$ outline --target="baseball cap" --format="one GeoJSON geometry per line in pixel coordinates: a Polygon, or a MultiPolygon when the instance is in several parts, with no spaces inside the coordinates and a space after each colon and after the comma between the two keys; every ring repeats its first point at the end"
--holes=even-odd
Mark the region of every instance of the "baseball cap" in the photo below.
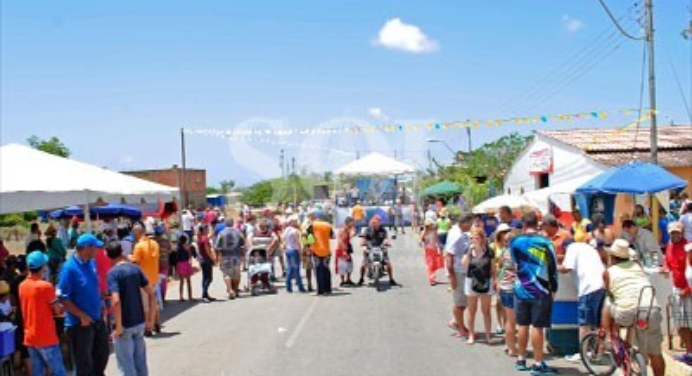
{"type": "Polygon", "coordinates": [[[86,234],[81,234],[77,240],[77,247],[82,248],[88,246],[95,246],[99,248],[103,247],[104,243],[96,238],[93,234],[88,233],[86,234]]]}
{"type": "Polygon", "coordinates": [[[44,266],[48,261],[48,257],[41,251],[36,250],[28,254],[26,261],[27,265],[30,270],[37,270],[44,266]]]}
{"type": "Polygon", "coordinates": [[[683,230],[683,228],[682,223],[678,222],[672,222],[667,226],[668,233],[678,232],[682,232],[683,230]]]}
{"type": "Polygon", "coordinates": [[[497,227],[496,232],[498,233],[502,232],[509,231],[512,229],[509,225],[505,223],[502,223],[497,227]]]}
{"type": "Polygon", "coordinates": [[[163,226],[159,225],[154,228],[154,233],[157,235],[163,235],[165,232],[165,228],[163,226]]]}

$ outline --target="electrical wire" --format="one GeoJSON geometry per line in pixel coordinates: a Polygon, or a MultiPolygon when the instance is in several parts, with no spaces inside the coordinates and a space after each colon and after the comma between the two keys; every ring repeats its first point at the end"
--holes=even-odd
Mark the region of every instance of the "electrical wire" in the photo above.
{"type": "Polygon", "coordinates": [[[628,38],[634,40],[644,40],[645,36],[635,37],[628,33],[619,23],[615,18],[608,7],[605,3],[604,0],[599,0],[599,2],[613,23],[622,34],[623,35],[628,38]]]}
{"type": "Polygon", "coordinates": [[[566,72],[564,77],[559,81],[555,82],[553,86],[549,87],[534,98],[518,111],[523,113],[532,111],[551,100],[557,95],[569,88],[574,83],[592,70],[620,48],[623,37],[619,34],[615,34],[613,43],[602,48],[588,61],[581,64],[566,72]]]}
{"type": "MultiPolygon", "coordinates": [[[[524,104],[522,102],[535,95],[536,92],[544,89],[544,85],[548,84],[559,77],[564,71],[569,70],[575,66],[587,60],[593,55],[594,51],[599,49],[603,44],[608,42],[615,35],[612,25],[609,25],[579,51],[571,55],[562,63],[554,68],[546,75],[539,79],[535,85],[531,86],[522,92],[517,96],[499,106],[505,111],[510,110],[524,104]]],[[[619,18],[624,19],[625,15],[619,18]]]]}
{"type": "MultiPolygon", "coordinates": [[[[536,103],[543,103],[546,97],[552,97],[552,93],[556,91],[562,91],[566,82],[572,83],[577,80],[573,78],[576,75],[580,77],[584,74],[584,65],[592,68],[595,66],[594,61],[602,61],[605,56],[613,52],[613,48],[617,49],[620,45],[619,37],[623,36],[610,25],[583,48],[545,76],[539,80],[537,84],[526,90],[512,100],[507,102],[499,112],[506,113],[523,112],[518,110],[523,107],[529,107],[533,108],[537,107],[536,103]]],[[[623,21],[633,10],[637,10],[638,3],[634,3],[618,20],[623,21]]],[[[631,18],[624,23],[625,27],[629,27],[636,22],[631,18]]]]}
{"type": "MultiPolygon", "coordinates": [[[[664,45],[664,49],[666,52],[666,60],[667,60],[671,70],[671,74],[672,74],[675,81],[682,100],[687,113],[690,124],[692,124],[692,109],[690,108],[690,104],[687,98],[680,79],[675,66],[673,62],[670,54],[670,50],[664,45]]],[[[691,86],[692,89],[692,83],[691,86]]]]}

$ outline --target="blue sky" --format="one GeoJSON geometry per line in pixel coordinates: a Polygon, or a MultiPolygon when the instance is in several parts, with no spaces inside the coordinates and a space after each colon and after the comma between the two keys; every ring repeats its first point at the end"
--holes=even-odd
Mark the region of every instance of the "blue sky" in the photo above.
{"type": "MultiPolygon", "coordinates": [[[[306,127],[463,120],[638,108],[643,44],[610,34],[615,30],[596,0],[438,1],[351,0],[347,1],[302,0],[284,1],[69,1],[2,1],[1,36],[1,143],[24,142],[29,135],[58,136],[73,150],[76,159],[118,170],[166,167],[180,162],[179,128],[236,128],[254,124],[258,126],[306,127]]],[[[424,142],[427,137],[444,138],[454,149],[467,145],[464,131],[456,130],[402,134],[348,135],[227,140],[196,135],[188,135],[188,166],[208,169],[210,185],[228,177],[244,184],[279,174],[278,157],[282,142],[287,158],[296,157],[298,165],[317,170],[330,170],[354,157],[329,150],[385,152],[424,166],[427,150],[442,161],[451,155],[442,145],[424,142]]],[[[676,71],[688,102],[692,93],[692,45],[680,35],[690,23],[690,0],[656,0],[658,103],[662,122],[691,123],[672,71],[676,71]]],[[[623,126],[629,118],[615,116],[592,122],[482,128],[473,131],[475,146],[515,130],[525,133],[546,128],[623,126]]],[[[641,9],[634,1],[607,1],[630,33],[639,34],[636,18],[641,9]]]]}

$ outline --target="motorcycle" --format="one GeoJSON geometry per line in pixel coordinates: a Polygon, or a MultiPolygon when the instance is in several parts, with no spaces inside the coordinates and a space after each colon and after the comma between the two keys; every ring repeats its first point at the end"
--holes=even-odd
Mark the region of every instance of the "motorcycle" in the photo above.
{"type": "Polygon", "coordinates": [[[386,275],[385,260],[385,249],[389,246],[385,245],[380,246],[368,246],[367,251],[368,262],[367,277],[372,283],[375,287],[378,292],[382,291],[380,280],[386,275]]]}

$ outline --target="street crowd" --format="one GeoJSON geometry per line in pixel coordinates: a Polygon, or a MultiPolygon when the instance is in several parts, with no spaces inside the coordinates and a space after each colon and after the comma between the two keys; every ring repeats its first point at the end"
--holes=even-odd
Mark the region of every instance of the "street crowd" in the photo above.
{"type": "MultiPolygon", "coordinates": [[[[633,214],[621,217],[621,233],[617,234],[607,225],[603,215],[595,214],[591,220],[582,217],[578,209],[574,211],[574,223],[567,228],[552,214],[541,218],[533,211],[519,217],[508,207],[501,207],[497,216],[491,213],[480,216],[464,215],[453,223],[446,210],[431,205],[423,215],[424,225],[420,235],[420,242],[425,254],[430,286],[437,285],[436,272],[443,268],[450,283],[453,299],[452,318],[448,325],[457,337],[465,338],[468,345],[476,343],[475,321],[480,306],[486,344],[496,344],[495,335],[501,335],[508,356],[516,358],[516,369],[536,375],[556,374],[557,370],[547,365],[544,358],[545,332],[550,328],[560,273],[573,274],[578,293],[578,321],[581,339],[590,331],[604,327],[610,341],[611,327],[632,327],[645,316],[647,326],[635,328],[635,342],[657,376],[665,375],[665,364],[661,349],[663,338],[661,304],[653,295],[650,273],[671,273],[673,286],[671,319],[677,328],[686,352],[675,359],[692,366],[692,204],[683,198],[680,216],[662,217],[659,223],[661,233],[658,240],[653,236],[651,219],[639,205],[633,214]],[[493,334],[491,306],[495,298],[498,329],[493,334]],[[529,340],[533,351],[533,364],[527,364],[527,351],[529,340]]],[[[571,362],[582,362],[579,353],[566,357],[571,362]]]]}
{"type": "MultiPolygon", "coordinates": [[[[168,283],[173,277],[179,281],[179,301],[196,300],[190,279],[198,266],[202,273],[201,298],[205,303],[218,300],[209,293],[215,267],[220,268],[228,301],[253,293],[255,284],[274,294],[278,278],[284,278],[286,292],[313,293],[318,296],[332,294],[332,264],[342,287],[365,284],[369,263],[368,252],[371,247],[383,247],[385,256],[383,262],[390,285],[396,287],[393,264],[386,250],[396,232],[405,232],[402,205],[398,200],[390,211],[391,232],[385,229],[381,215],[368,216],[365,207],[356,202],[338,232],[331,224],[331,212],[320,208],[291,207],[254,213],[247,205],[233,218],[219,209],[182,210],[177,229],[153,218],[123,224],[115,220],[103,220],[98,230],[82,232],[79,219],[64,220],[42,232],[36,223],[26,240],[26,255],[12,256],[0,245],[3,272],[0,284],[0,320],[16,324],[17,354],[26,375],[64,375],[66,360],[78,376],[104,375],[111,346],[122,375],[148,375],[144,337],[158,335],[162,330],[162,311],[168,303],[168,283]],[[363,256],[357,282],[352,279],[356,247],[363,256]],[[250,274],[266,263],[267,273],[250,274]],[[247,272],[245,285],[241,275],[247,272]]],[[[648,275],[652,269],[673,274],[673,320],[688,352],[677,359],[692,365],[692,203],[684,202],[680,218],[669,219],[659,239],[653,239],[651,219],[639,207],[632,216],[621,217],[622,233],[616,234],[599,213],[588,220],[575,211],[573,224],[567,229],[553,214],[540,217],[533,211],[519,215],[507,207],[484,215],[463,214],[453,220],[447,208],[431,205],[423,212],[414,211],[411,231],[417,233],[427,268],[428,284],[438,285],[438,271],[444,270],[453,302],[449,327],[470,346],[480,340],[476,332],[476,316],[480,310],[484,341],[490,345],[503,342],[508,356],[516,358],[516,369],[540,376],[558,372],[544,361],[544,331],[551,327],[552,311],[560,273],[573,273],[578,289],[580,336],[600,327],[632,326],[642,308],[652,311],[647,328],[637,331],[636,344],[647,356],[656,376],[666,374],[661,350],[662,330],[661,304],[651,295],[642,300],[640,291],[651,284],[648,275]],[[494,300],[498,328],[493,331],[491,314],[494,300]],[[533,364],[527,362],[529,340],[533,350],[533,364]]],[[[567,359],[580,362],[578,353],[567,359]]]]}

